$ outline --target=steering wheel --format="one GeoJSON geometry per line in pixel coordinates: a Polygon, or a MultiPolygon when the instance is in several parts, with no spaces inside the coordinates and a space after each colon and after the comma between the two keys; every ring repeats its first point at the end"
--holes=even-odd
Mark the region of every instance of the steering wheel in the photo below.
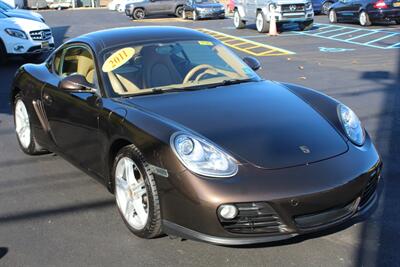
{"type": "Polygon", "coordinates": [[[210,74],[215,75],[220,72],[215,68],[210,65],[206,64],[202,64],[193,68],[188,72],[183,81],[183,85],[184,84],[191,80],[191,79],[195,74],[197,72],[200,70],[204,69],[204,71],[200,74],[198,76],[195,81],[197,81],[206,74],[210,74]]]}

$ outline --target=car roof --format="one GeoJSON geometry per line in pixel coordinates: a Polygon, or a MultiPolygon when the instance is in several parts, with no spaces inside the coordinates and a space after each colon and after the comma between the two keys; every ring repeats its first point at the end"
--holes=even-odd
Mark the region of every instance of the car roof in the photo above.
{"type": "Polygon", "coordinates": [[[116,28],[94,32],[86,34],[70,40],[69,42],[84,42],[96,47],[96,49],[107,49],[105,48],[116,46],[127,43],[132,43],[138,41],[144,42],[154,40],[160,41],[165,40],[191,40],[189,39],[204,40],[213,39],[211,36],[195,30],[181,27],[163,26],[141,26],[135,27],[116,28]]]}

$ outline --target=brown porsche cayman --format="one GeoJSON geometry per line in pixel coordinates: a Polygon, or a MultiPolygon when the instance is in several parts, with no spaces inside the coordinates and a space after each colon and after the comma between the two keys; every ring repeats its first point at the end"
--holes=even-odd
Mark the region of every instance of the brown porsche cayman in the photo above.
{"type": "Polygon", "coordinates": [[[369,210],[377,200],[376,190],[381,172],[381,160],[369,136],[352,110],[334,99],[313,90],[296,85],[263,80],[254,72],[261,66],[255,58],[240,59],[220,42],[210,36],[190,29],[170,27],[135,27],[115,29],[91,33],[71,40],[61,46],[42,64],[26,64],[18,70],[13,84],[11,100],[14,105],[16,132],[21,149],[28,154],[55,152],[104,183],[115,196],[118,209],[125,223],[135,235],[145,238],[156,237],[162,233],[219,244],[238,245],[282,240],[301,234],[317,231],[345,222],[369,210]]]}

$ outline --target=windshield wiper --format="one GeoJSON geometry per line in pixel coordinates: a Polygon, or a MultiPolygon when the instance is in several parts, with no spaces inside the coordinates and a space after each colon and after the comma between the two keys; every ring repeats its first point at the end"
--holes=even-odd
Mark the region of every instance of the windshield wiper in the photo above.
{"type": "Polygon", "coordinates": [[[246,79],[234,79],[224,80],[221,82],[216,83],[207,85],[206,84],[207,88],[213,88],[221,86],[225,86],[237,84],[251,82],[257,81],[252,78],[248,78],[246,79]]]}

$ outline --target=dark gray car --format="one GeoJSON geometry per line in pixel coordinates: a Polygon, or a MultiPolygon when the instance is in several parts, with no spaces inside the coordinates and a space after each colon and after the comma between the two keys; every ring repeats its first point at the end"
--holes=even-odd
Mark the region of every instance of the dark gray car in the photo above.
{"type": "Polygon", "coordinates": [[[174,15],[178,17],[182,17],[183,6],[186,1],[184,0],[145,0],[141,1],[137,1],[126,4],[125,8],[125,12],[127,16],[132,17],[132,19],[140,20],[149,15],[174,15]]]}

